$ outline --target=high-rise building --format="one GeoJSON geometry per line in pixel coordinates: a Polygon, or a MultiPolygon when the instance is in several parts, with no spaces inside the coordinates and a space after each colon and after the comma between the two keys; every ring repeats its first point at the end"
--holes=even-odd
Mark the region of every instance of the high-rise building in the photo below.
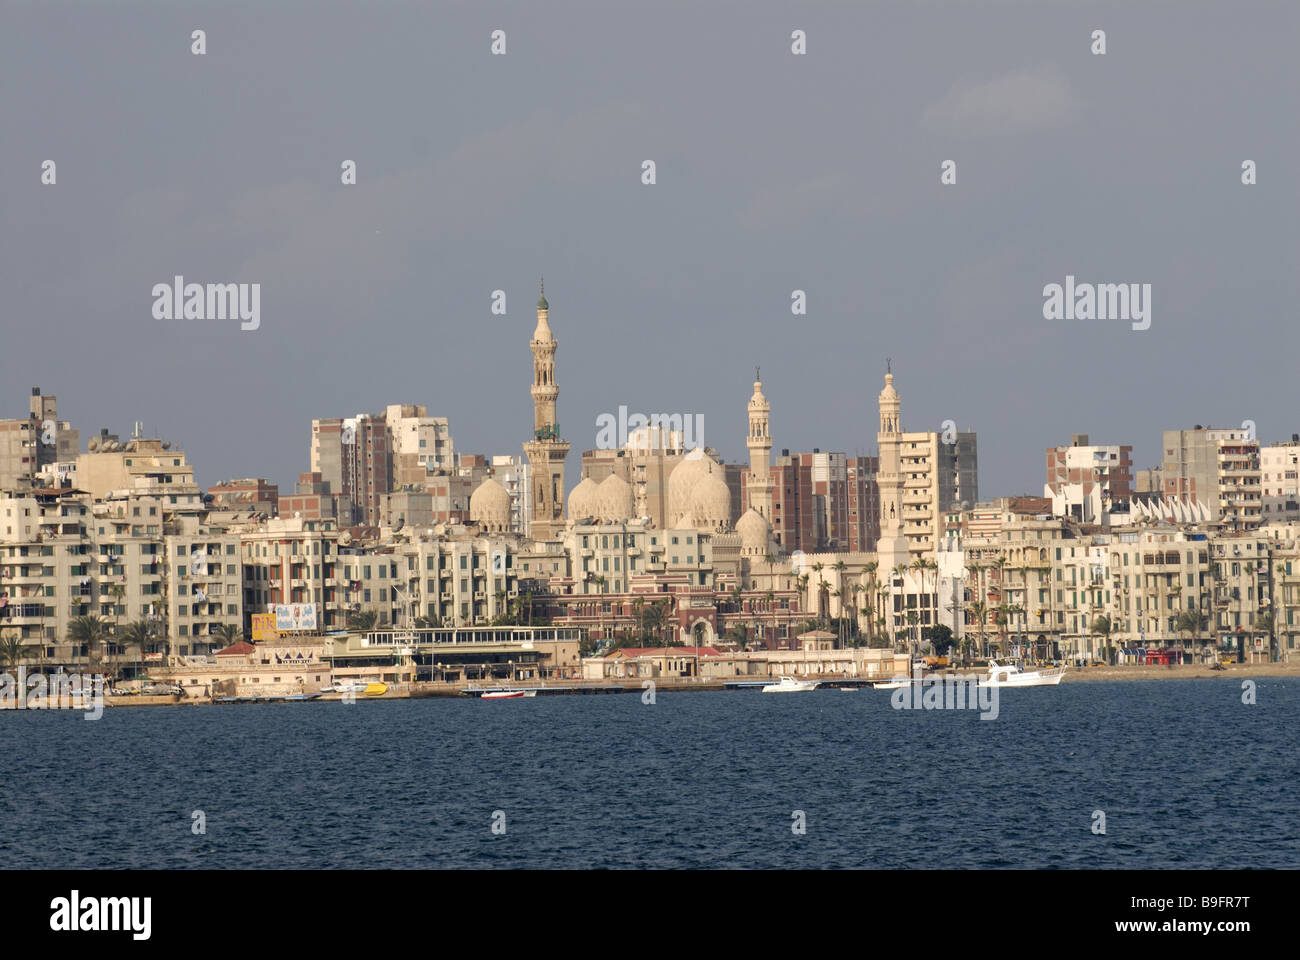
{"type": "Polygon", "coordinates": [[[530,536],[535,540],[555,540],[564,530],[564,477],[565,461],[570,445],[562,439],[557,416],[558,387],[555,377],[555,355],[558,345],[548,322],[549,307],[542,286],[537,305],[537,323],[530,345],[533,356],[533,382],[530,390],[534,405],[534,425],[533,438],[522,446],[529,463],[530,504],[530,536]]]}
{"type": "Polygon", "coordinates": [[[388,445],[391,462],[390,470],[392,489],[424,487],[428,477],[453,470],[455,464],[454,447],[446,417],[429,417],[425,406],[398,404],[386,407],[384,418],[388,433],[388,445]]]}
{"type": "Polygon", "coordinates": [[[1259,526],[1263,507],[1259,443],[1244,429],[1217,429],[1198,426],[1191,430],[1168,430],[1163,432],[1163,457],[1161,472],[1165,498],[1194,500],[1209,509],[1211,521],[1222,526],[1243,530],[1259,526]]]}
{"type": "Polygon", "coordinates": [[[392,490],[389,468],[388,426],[383,417],[370,414],[360,414],[351,418],[313,419],[309,472],[320,474],[323,482],[328,483],[331,491],[350,504],[358,522],[377,526],[381,521],[383,496],[392,490]]]}

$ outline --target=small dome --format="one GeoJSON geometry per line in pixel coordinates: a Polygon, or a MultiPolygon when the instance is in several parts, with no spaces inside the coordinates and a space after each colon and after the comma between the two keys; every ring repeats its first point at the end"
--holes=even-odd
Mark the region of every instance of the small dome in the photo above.
{"type": "Polygon", "coordinates": [[[599,512],[598,501],[600,486],[587,475],[573,490],[570,495],[568,505],[568,517],[572,522],[588,517],[598,516],[599,512]]]}
{"type": "Polygon", "coordinates": [[[599,484],[597,504],[598,514],[603,522],[616,523],[626,521],[632,517],[635,507],[635,499],[631,486],[621,477],[616,474],[610,474],[599,484]]]}
{"type": "Polygon", "coordinates": [[[883,401],[896,401],[900,398],[893,385],[894,378],[892,373],[888,373],[885,378],[886,384],[884,388],[879,395],[879,399],[883,401]]]}
{"type": "Polygon", "coordinates": [[[751,508],[736,522],[735,532],[740,535],[742,551],[745,555],[756,556],[761,556],[767,553],[771,527],[769,523],[763,515],[751,508]]]}
{"type": "Polygon", "coordinates": [[[471,522],[478,524],[486,530],[499,531],[509,530],[512,504],[510,493],[494,478],[489,477],[483,481],[470,497],[470,516],[471,522]]]}
{"type": "Polygon", "coordinates": [[[722,477],[720,466],[718,470],[710,471],[695,484],[691,496],[691,511],[695,528],[702,530],[722,530],[730,526],[730,490],[722,477]]]}

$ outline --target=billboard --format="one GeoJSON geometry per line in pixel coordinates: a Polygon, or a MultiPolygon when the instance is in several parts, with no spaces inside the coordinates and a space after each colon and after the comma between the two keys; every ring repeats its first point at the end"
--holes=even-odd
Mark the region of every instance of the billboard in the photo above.
{"type": "Polygon", "coordinates": [[[275,627],[277,631],[317,631],[317,619],[316,604],[290,604],[274,605],[270,607],[275,617],[275,627]]]}
{"type": "Polygon", "coordinates": [[[277,639],[279,635],[276,626],[277,618],[275,613],[266,613],[264,614],[251,614],[251,622],[252,638],[254,642],[258,642],[277,639]]]}

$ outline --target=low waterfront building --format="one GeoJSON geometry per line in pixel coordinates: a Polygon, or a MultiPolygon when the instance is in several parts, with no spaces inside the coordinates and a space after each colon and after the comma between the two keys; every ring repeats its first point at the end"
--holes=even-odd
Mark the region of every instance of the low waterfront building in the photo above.
{"type": "Polygon", "coordinates": [[[326,645],[323,637],[294,637],[254,644],[241,641],[208,655],[171,656],[164,665],[151,668],[150,675],[155,681],[177,684],[187,697],[201,699],[212,697],[289,696],[317,693],[330,683],[330,666],[323,656],[326,645]]]}
{"type": "Polygon", "coordinates": [[[376,677],[386,682],[442,681],[449,682],[495,679],[518,681],[574,678],[580,674],[579,648],[585,633],[578,628],[547,626],[474,626],[407,630],[386,630],[327,637],[325,655],[336,679],[376,677]]]}

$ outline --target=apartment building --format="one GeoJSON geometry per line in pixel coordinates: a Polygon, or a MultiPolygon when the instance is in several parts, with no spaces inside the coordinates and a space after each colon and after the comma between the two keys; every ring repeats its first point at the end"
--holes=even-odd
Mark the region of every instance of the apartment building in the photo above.
{"type": "Polygon", "coordinates": [[[432,474],[453,470],[456,460],[447,417],[429,417],[425,405],[397,405],[386,406],[384,418],[388,433],[388,447],[392,459],[391,476],[393,489],[409,485],[422,487],[432,474]]]}
{"type": "Polygon", "coordinates": [[[42,394],[39,387],[32,387],[27,418],[0,420],[0,491],[25,491],[41,484],[38,475],[52,471],[56,463],[68,463],[76,459],[80,443],[79,431],[72,429],[70,423],[58,419],[56,396],[42,394]]]}
{"type": "Polygon", "coordinates": [[[1262,522],[1267,523],[1286,523],[1300,521],[1300,443],[1300,435],[1293,435],[1291,441],[1260,447],[1262,522]]]}
{"type": "Polygon", "coordinates": [[[209,502],[213,508],[242,512],[249,512],[271,516],[277,516],[279,505],[279,486],[263,478],[245,478],[228,480],[208,488],[209,502]]]}
{"type": "MultiPolygon", "coordinates": [[[[234,538],[187,515],[173,515],[166,497],[139,493],[97,503],[78,491],[43,491],[0,502],[0,627],[32,647],[34,656],[51,666],[75,667],[91,654],[82,645],[75,648],[69,639],[69,625],[80,616],[102,617],[114,631],[135,620],[153,620],[157,625],[160,648],[170,642],[172,652],[184,655],[211,653],[214,632],[222,624],[241,625],[243,609],[238,588],[240,576],[234,538]]],[[[111,643],[105,650],[109,656],[141,655],[111,643]]]]}
{"type": "Polygon", "coordinates": [[[316,419],[312,421],[309,474],[319,474],[322,482],[329,484],[329,489],[349,504],[356,522],[377,526],[381,522],[382,496],[391,491],[389,436],[387,424],[382,416],[359,414],[351,418],[316,419]]]}
{"type": "Polygon", "coordinates": [[[1046,480],[1044,495],[1054,498],[1053,512],[1071,517],[1081,522],[1100,522],[1102,516],[1109,512],[1114,504],[1127,503],[1133,492],[1132,445],[1091,445],[1087,434],[1074,434],[1069,445],[1046,448],[1046,480]]]}
{"type": "Polygon", "coordinates": [[[1163,459],[1160,473],[1166,499],[1184,498],[1194,500],[1206,506],[1211,512],[1211,521],[1227,529],[1250,530],[1262,522],[1262,492],[1259,443],[1243,429],[1217,429],[1198,426],[1191,430],[1168,430],[1163,432],[1163,459]]]}

